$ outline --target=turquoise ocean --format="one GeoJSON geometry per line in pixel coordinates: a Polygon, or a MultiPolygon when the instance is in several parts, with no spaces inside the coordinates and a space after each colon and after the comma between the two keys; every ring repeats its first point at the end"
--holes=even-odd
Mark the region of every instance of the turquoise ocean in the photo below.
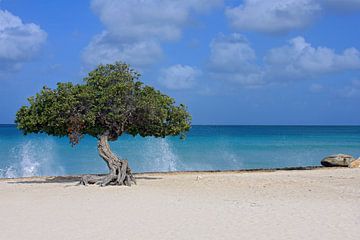
{"type": "MultiPolygon", "coordinates": [[[[197,125],[192,127],[185,140],[181,140],[177,137],[159,138],[147,138],[123,136],[117,141],[111,143],[112,150],[120,157],[128,159],[134,172],[172,171],[211,170],[229,170],[308,166],[316,166],[320,164],[320,160],[325,156],[338,153],[352,154],[356,157],[360,157],[360,126],[203,126],[197,125]]],[[[97,155],[97,139],[85,136],[77,146],[71,147],[67,138],[60,138],[39,134],[34,134],[25,136],[13,125],[0,125],[0,177],[44,176],[53,175],[68,175],[90,173],[107,173],[106,163],[97,155]]]]}

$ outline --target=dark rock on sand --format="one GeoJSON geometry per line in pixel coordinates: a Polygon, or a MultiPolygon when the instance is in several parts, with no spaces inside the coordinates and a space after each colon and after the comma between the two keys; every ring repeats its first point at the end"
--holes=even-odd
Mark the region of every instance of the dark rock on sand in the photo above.
{"type": "Polygon", "coordinates": [[[352,156],[344,154],[336,154],[338,155],[333,155],[325,157],[321,162],[321,166],[322,165],[326,167],[348,167],[351,163],[351,162],[355,161],[355,157],[354,159],[352,156]]]}

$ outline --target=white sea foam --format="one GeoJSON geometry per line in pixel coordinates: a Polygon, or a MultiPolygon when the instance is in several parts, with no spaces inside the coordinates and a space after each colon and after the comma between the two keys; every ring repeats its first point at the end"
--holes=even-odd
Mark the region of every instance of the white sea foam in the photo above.
{"type": "Polygon", "coordinates": [[[0,169],[0,177],[3,178],[13,178],[17,177],[16,171],[14,167],[10,166],[11,167],[7,167],[4,169],[0,169]]]}
{"type": "Polygon", "coordinates": [[[155,139],[153,138],[148,138],[145,144],[145,147],[143,152],[145,161],[144,164],[144,171],[176,171],[177,169],[178,158],[174,152],[171,145],[166,138],[155,139]]]}
{"type": "Polygon", "coordinates": [[[20,159],[20,173],[22,177],[34,176],[39,174],[40,163],[39,162],[36,157],[37,153],[34,145],[31,141],[28,141],[28,142],[22,145],[19,152],[20,159]]]}
{"type": "Polygon", "coordinates": [[[18,145],[13,147],[10,152],[10,159],[11,164],[4,169],[0,170],[0,177],[10,178],[19,177],[26,177],[42,175],[56,175],[63,174],[64,172],[61,166],[56,166],[54,157],[54,140],[50,139],[42,139],[40,140],[30,140],[23,142],[18,145]]]}

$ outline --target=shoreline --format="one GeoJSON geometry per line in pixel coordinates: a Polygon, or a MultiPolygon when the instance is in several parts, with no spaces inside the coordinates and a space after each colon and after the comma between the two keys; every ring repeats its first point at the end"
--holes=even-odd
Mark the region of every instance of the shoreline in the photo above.
{"type": "MultiPolygon", "coordinates": [[[[341,169],[347,167],[335,167],[313,166],[300,166],[298,167],[290,167],[268,168],[258,168],[248,169],[226,170],[200,170],[178,171],[156,172],[148,171],[150,172],[136,172],[132,173],[136,176],[139,175],[160,175],[164,174],[165,175],[190,174],[199,173],[197,174],[216,173],[240,173],[265,172],[288,171],[306,171],[320,169],[326,170],[327,169],[336,169],[340,168],[341,169]]],[[[25,177],[5,178],[0,178],[0,182],[8,180],[19,180],[31,178],[76,178],[80,178],[85,175],[92,175],[97,176],[95,175],[101,176],[106,174],[100,173],[98,174],[83,174],[67,175],[41,176],[29,176],[25,177]]]]}

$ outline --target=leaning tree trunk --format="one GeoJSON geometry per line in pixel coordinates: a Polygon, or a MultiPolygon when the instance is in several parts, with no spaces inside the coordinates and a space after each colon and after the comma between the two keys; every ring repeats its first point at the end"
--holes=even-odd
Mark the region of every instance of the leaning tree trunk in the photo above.
{"type": "Polygon", "coordinates": [[[98,150],[99,154],[103,159],[106,163],[109,169],[109,174],[103,176],[99,176],[89,175],[83,176],[80,183],[84,185],[95,184],[103,186],[110,185],[123,185],[130,186],[132,182],[136,184],[136,180],[132,173],[127,160],[118,158],[111,150],[108,141],[108,135],[102,135],[98,143],[98,150]]]}

